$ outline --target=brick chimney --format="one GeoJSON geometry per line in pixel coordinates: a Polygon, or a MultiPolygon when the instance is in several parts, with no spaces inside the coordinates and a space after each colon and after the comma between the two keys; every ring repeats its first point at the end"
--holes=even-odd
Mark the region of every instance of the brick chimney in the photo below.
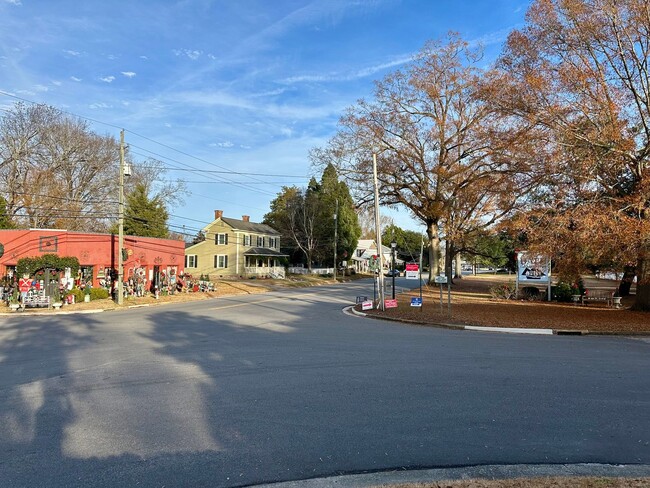
{"type": "Polygon", "coordinates": [[[216,210],[214,211],[215,219],[216,220],[222,217],[223,215],[223,211],[221,210],[216,210]]]}
{"type": "Polygon", "coordinates": [[[243,221],[246,222],[250,222],[250,216],[246,215],[243,215],[242,218],[243,221]]]}

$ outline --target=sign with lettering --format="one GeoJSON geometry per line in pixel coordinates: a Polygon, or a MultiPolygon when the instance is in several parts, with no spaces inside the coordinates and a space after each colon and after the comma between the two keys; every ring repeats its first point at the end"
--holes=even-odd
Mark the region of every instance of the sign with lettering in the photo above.
{"type": "Polygon", "coordinates": [[[367,301],[363,301],[361,305],[362,305],[362,310],[369,310],[373,309],[373,301],[369,300],[365,300],[367,301]]]}
{"type": "Polygon", "coordinates": [[[398,306],[397,299],[385,299],[384,304],[386,309],[387,308],[397,308],[398,306]]]}
{"type": "Polygon", "coordinates": [[[544,256],[531,254],[525,251],[521,251],[517,252],[518,282],[542,283],[548,283],[550,274],[550,260],[544,256]]]}
{"type": "Polygon", "coordinates": [[[412,297],[411,300],[411,307],[421,307],[422,305],[422,298],[418,297],[412,297]]]}
{"type": "Polygon", "coordinates": [[[408,263],[410,264],[406,264],[405,271],[406,280],[407,279],[418,279],[419,269],[419,265],[414,263],[408,263]]]}
{"type": "Polygon", "coordinates": [[[444,275],[439,275],[435,276],[434,280],[436,284],[446,284],[447,282],[447,277],[444,275]]]}
{"type": "Polygon", "coordinates": [[[359,304],[364,302],[368,300],[368,297],[366,296],[357,296],[356,299],[356,304],[359,304]]]}

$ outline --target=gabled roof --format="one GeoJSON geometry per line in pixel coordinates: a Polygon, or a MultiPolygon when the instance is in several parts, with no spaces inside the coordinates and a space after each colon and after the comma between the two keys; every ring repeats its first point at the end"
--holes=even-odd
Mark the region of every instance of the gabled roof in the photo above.
{"type": "Polygon", "coordinates": [[[242,220],[229,218],[225,217],[221,217],[222,221],[230,226],[235,230],[251,232],[270,235],[280,235],[280,233],[271,227],[265,224],[259,223],[250,222],[242,220]]]}

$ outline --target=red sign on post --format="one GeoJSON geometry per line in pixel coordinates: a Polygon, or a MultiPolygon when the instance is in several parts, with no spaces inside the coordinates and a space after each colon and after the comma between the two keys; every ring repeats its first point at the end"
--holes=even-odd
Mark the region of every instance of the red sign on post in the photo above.
{"type": "Polygon", "coordinates": [[[384,301],[385,307],[386,308],[397,308],[398,306],[397,299],[387,299],[384,301]]]}

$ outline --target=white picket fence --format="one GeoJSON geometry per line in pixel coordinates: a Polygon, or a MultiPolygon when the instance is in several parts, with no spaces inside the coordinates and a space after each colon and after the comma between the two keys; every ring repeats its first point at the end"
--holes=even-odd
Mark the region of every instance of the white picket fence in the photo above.
{"type": "MultiPolygon", "coordinates": [[[[288,274],[310,274],[310,270],[308,268],[300,267],[288,267],[288,274]]],[[[311,274],[320,274],[318,275],[327,274],[334,274],[334,268],[312,268],[311,274]]]]}

